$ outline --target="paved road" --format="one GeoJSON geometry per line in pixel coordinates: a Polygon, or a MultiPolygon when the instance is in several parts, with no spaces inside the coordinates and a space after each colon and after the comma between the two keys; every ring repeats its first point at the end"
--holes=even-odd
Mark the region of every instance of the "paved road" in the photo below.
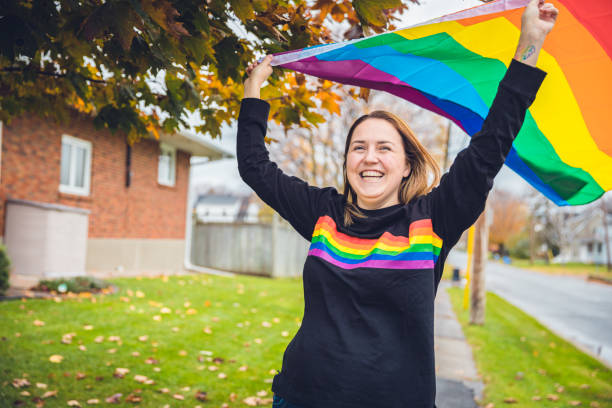
{"type": "MultiPolygon", "coordinates": [[[[612,367],[612,286],[588,281],[577,277],[547,275],[489,261],[486,271],[486,287],[523,310],[563,337],[595,355],[612,367]]],[[[464,268],[466,263],[466,253],[452,250],[446,263],[464,268]]]]}

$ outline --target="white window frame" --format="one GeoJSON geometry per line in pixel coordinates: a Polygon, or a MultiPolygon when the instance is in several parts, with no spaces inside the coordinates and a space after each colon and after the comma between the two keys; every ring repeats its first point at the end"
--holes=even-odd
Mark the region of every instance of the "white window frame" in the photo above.
{"type": "Polygon", "coordinates": [[[174,187],[176,180],[176,147],[167,144],[162,142],[159,146],[160,148],[160,153],[158,157],[158,183],[165,186],[174,187]],[[161,178],[163,177],[159,170],[159,161],[163,153],[170,153],[170,163],[171,175],[170,179],[161,178]]]}
{"type": "MultiPolygon", "coordinates": [[[[60,180],[59,191],[64,193],[87,196],[90,194],[91,165],[92,147],[92,143],[88,141],[64,134],[62,136],[62,145],[66,143],[76,147],[80,147],[85,149],[84,174],[84,187],[79,187],[72,184],[62,184],[61,179],[61,173],[60,176],[60,180]]],[[[76,155],[71,153],[69,169],[70,173],[69,178],[70,182],[73,183],[76,178],[76,169],[75,165],[76,155]]],[[[60,174],[61,172],[61,151],[64,149],[60,149],[60,174]]]]}

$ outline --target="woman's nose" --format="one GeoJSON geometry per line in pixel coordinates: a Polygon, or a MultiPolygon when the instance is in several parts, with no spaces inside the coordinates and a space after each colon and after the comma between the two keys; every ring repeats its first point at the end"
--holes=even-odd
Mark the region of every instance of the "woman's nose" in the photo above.
{"type": "Polygon", "coordinates": [[[367,149],[365,159],[365,161],[369,163],[374,162],[376,162],[378,159],[375,149],[367,149]]]}

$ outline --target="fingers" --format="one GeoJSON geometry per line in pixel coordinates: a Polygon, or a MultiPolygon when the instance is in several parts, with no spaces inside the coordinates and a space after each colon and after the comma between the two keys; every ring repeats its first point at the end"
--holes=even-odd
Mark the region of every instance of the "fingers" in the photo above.
{"type": "Polygon", "coordinates": [[[267,55],[262,59],[260,59],[250,63],[247,67],[246,70],[247,75],[250,75],[255,68],[260,65],[266,66],[270,65],[273,59],[273,55],[267,55]]]}

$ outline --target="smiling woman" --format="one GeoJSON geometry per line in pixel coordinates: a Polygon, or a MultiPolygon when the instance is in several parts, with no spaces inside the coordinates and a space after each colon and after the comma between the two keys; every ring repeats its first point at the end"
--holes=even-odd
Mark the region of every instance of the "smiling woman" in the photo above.
{"type": "Polygon", "coordinates": [[[246,69],[249,76],[244,85],[245,93],[238,120],[237,155],[240,174],[247,184],[311,243],[303,272],[305,308],[301,327],[284,352],[282,369],[274,378],[272,386],[276,406],[291,408],[337,407],[376,408],[435,407],[435,375],[433,329],[434,300],[446,257],[461,235],[477,218],[482,211],[488,194],[545,76],[535,65],[542,43],[556,21],[557,9],[541,0],[532,0],[524,13],[522,30],[516,54],[499,86],[496,96],[480,131],[473,136],[468,147],[459,154],[447,174],[440,178],[437,164],[401,119],[385,112],[377,111],[356,120],[349,132],[346,143],[344,169],[345,192],[341,195],[333,188],[316,188],[297,178],[286,176],[269,158],[264,142],[270,105],[259,98],[261,86],[272,72],[270,56],[246,69]]]}
{"type": "Polygon", "coordinates": [[[343,195],[346,200],[344,225],[352,225],[354,217],[365,217],[358,207],[369,209],[383,208],[400,203],[405,204],[415,197],[430,192],[439,181],[440,171],[436,162],[403,120],[390,112],[382,111],[374,111],[357,119],[350,128],[345,145],[344,178],[344,191],[343,195]]]}

